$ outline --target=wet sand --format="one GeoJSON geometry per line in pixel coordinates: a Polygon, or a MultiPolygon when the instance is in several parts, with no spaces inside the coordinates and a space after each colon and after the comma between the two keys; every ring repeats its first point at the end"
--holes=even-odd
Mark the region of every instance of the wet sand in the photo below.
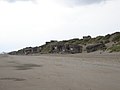
{"type": "Polygon", "coordinates": [[[101,54],[96,53],[92,53],[90,54],[86,54],[60,55],[50,55],[30,56],[14,56],[0,55],[0,90],[120,90],[120,53],[114,54],[103,53],[101,54]]]}

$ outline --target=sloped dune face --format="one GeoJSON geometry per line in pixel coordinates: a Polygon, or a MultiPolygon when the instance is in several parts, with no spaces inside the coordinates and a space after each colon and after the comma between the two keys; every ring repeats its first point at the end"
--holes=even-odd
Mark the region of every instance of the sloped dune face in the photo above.
{"type": "Polygon", "coordinates": [[[119,87],[120,81],[120,77],[119,79],[120,73],[120,54],[113,54],[103,53],[105,54],[94,53],[91,53],[87,54],[76,54],[58,55],[60,54],[52,55],[45,54],[38,56],[12,56],[4,57],[0,56],[0,90],[48,90],[120,90],[120,85],[119,87]]]}

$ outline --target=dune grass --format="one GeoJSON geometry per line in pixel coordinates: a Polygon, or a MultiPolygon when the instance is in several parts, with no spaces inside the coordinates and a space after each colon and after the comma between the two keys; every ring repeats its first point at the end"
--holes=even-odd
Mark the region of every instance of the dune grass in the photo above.
{"type": "Polygon", "coordinates": [[[110,52],[120,52],[120,45],[117,45],[113,46],[109,48],[110,52]]]}

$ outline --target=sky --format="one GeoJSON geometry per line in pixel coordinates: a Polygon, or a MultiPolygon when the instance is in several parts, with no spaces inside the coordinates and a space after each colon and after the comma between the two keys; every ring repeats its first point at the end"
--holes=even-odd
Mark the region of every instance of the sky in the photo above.
{"type": "Polygon", "coordinates": [[[33,47],[35,46],[39,46],[43,44],[47,41],[54,40],[58,40],[58,41],[62,40],[66,40],[74,38],[81,38],[84,36],[90,35],[93,37],[97,36],[102,35],[110,34],[114,32],[120,31],[120,0],[0,0],[0,52],[7,52],[16,50],[31,46],[33,47]]]}

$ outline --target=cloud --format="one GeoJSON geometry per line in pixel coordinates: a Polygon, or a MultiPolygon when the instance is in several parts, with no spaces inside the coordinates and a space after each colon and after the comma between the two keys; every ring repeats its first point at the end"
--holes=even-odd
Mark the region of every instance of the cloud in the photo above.
{"type": "MultiPolygon", "coordinates": [[[[97,4],[108,1],[109,0],[44,0],[46,3],[49,2],[55,2],[63,4],[70,6],[75,6],[86,5],[97,4]]],[[[22,2],[27,2],[32,1],[30,2],[38,3],[40,1],[41,3],[42,0],[0,0],[1,1],[6,1],[10,3],[14,3],[19,1],[22,2]]]]}
{"type": "Polygon", "coordinates": [[[0,0],[1,1],[6,1],[10,3],[14,3],[18,1],[24,1],[22,2],[29,1],[36,1],[34,0],[0,0]]]}
{"type": "Polygon", "coordinates": [[[57,1],[61,1],[68,5],[74,5],[72,6],[77,5],[86,5],[97,4],[108,1],[109,0],[59,0],[57,1]]]}

